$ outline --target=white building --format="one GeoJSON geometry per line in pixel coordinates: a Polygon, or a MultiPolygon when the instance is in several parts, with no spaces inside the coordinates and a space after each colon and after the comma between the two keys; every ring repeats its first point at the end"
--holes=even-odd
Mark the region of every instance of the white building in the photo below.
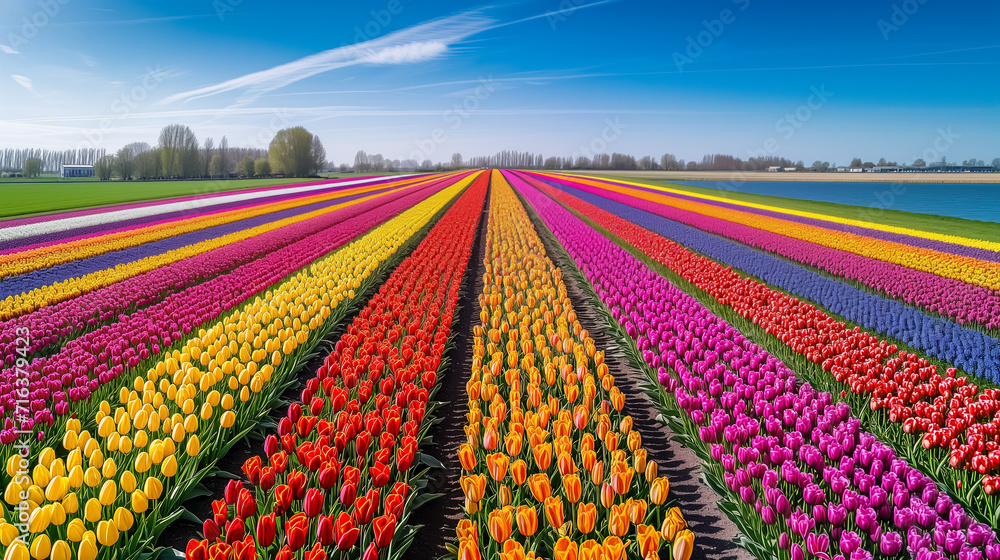
{"type": "Polygon", "coordinates": [[[61,170],[61,177],[94,177],[94,165],[62,165],[61,170]]]}

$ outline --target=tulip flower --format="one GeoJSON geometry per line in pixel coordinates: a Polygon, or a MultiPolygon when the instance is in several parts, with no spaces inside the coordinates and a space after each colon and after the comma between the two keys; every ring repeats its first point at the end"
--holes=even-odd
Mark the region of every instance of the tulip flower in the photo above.
{"type": "Polygon", "coordinates": [[[375,534],[375,543],[379,549],[383,549],[388,548],[395,534],[396,522],[396,518],[391,515],[386,515],[378,517],[373,520],[373,527],[375,534]]]}
{"type": "Polygon", "coordinates": [[[577,560],[578,556],[578,545],[568,537],[562,537],[557,541],[553,552],[555,560],[577,560]]]}
{"type": "Polygon", "coordinates": [[[551,527],[557,529],[561,527],[564,523],[564,512],[562,498],[560,497],[549,497],[544,500],[544,510],[546,519],[551,527]]]}
{"type": "Polygon", "coordinates": [[[584,534],[590,534],[595,528],[597,516],[597,510],[595,505],[591,503],[581,503],[577,511],[577,527],[580,532],[584,534]]]}
{"type": "Polygon", "coordinates": [[[276,534],[275,514],[273,512],[262,516],[257,520],[256,529],[256,540],[259,545],[264,548],[269,548],[274,541],[276,534]]]}
{"type": "Polygon", "coordinates": [[[504,543],[510,536],[512,532],[513,508],[506,507],[499,510],[491,511],[488,518],[488,528],[490,535],[496,543],[504,543]]]}

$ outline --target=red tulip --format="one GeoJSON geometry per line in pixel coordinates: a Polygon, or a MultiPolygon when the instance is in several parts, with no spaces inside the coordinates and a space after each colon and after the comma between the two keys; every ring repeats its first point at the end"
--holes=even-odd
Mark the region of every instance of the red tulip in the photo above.
{"type": "Polygon", "coordinates": [[[401,516],[405,501],[403,497],[397,494],[390,494],[385,501],[385,512],[397,518],[397,519],[401,516]]]}
{"type": "Polygon", "coordinates": [[[319,474],[319,481],[321,488],[328,489],[332,487],[336,484],[339,473],[339,466],[335,461],[332,464],[322,469],[319,474]]]}
{"type": "Polygon", "coordinates": [[[235,505],[240,494],[240,491],[244,489],[241,481],[237,480],[230,480],[227,484],[224,491],[224,499],[227,505],[235,505]]]}
{"type": "Polygon", "coordinates": [[[354,507],[354,520],[360,525],[365,525],[371,522],[378,504],[379,505],[377,500],[372,500],[367,496],[363,496],[356,499],[354,507]]]}
{"type": "Polygon", "coordinates": [[[276,483],[276,473],[274,467],[269,466],[262,468],[260,480],[260,487],[266,491],[270,491],[276,483]]]}
{"type": "Polygon", "coordinates": [[[237,506],[236,510],[238,515],[243,518],[249,518],[257,513],[257,505],[253,496],[250,491],[242,487],[237,500],[237,506]]]}
{"type": "Polygon", "coordinates": [[[370,543],[366,549],[364,554],[361,560],[378,560],[378,550],[375,545],[375,543],[370,543]]]}
{"type": "Polygon", "coordinates": [[[262,516],[257,520],[256,533],[257,542],[264,548],[270,547],[274,541],[276,533],[275,519],[275,515],[273,512],[262,516]]]}
{"type": "Polygon", "coordinates": [[[307,478],[305,474],[297,470],[291,472],[288,476],[288,484],[292,490],[292,495],[296,500],[300,500],[304,498],[306,491],[307,478]]]}
{"type": "Polygon", "coordinates": [[[329,516],[319,516],[317,523],[317,539],[323,546],[327,546],[334,542],[334,526],[332,518],[329,516]]]}
{"type": "Polygon", "coordinates": [[[243,541],[234,543],[231,558],[233,560],[256,560],[257,555],[256,544],[251,536],[249,534],[243,541]]]}
{"type": "Polygon", "coordinates": [[[203,534],[208,541],[213,543],[221,536],[221,529],[214,519],[206,519],[203,524],[203,534]]]}
{"type": "Polygon", "coordinates": [[[288,460],[288,455],[284,450],[280,450],[271,455],[269,461],[275,473],[283,473],[287,470],[288,460]]]}
{"type": "Polygon", "coordinates": [[[244,522],[242,518],[238,517],[226,524],[226,544],[232,544],[238,541],[242,541],[246,535],[244,522]]]}
{"type": "Polygon", "coordinates": [[[350,515],[345,512],[341,512],[338,517],[334,527],[338,550],[348,550],[354,545],[360,535],[360,531],[356,528],[350,515]]]}
{"type": "Polygon", "coordinates": [[[357,488],[355,483],[345,482],[341,488],[340,496],[340,500],[342,504],[349,508],[354,504],[356,498],[357,488]]]}
{"type": "Polygon", "coordinates": [[[315,488],[311,488],[306,491],[303,506],[304,512],[309,517],[315,517],[320,514],[323,508],[324,500],[323,491],[315,488]]]}
{"type": "Polygon", "coordinates": [[[230,552],[232,547],[225,543],[216,543],[210,546],[208,550],[209,560],[228,560],[230,552]]]}
{"type": "Polygon", "coordinates": [[[369,473],[372,480],[372,484],[377,488],[380,488],[384,486],[389,482],[391,474],[391,468],[387,465],[381,462],[377,462],[369,468],[369,473]]]}
{"type": "MultiPolygon", "coordinates": [[[[243,464],[242,469],[252,484],[257,485],[260,479],[261,460],[259,456],[254,456],[247,459],[243,464]]],[[[231,482],[237,482],[236,480],[231,482]]]]}
{"type": "Polygon", "coordinates": [[[355,439],[355,449],[358,457],[362,457],[366,455],[371,441],[371,434],[368,432],[360,432],[355,439]]]}
{"type": "Polygon", "coordinates": [[[190,539],[186,549],[185,556],[187,560],[209,560],[208,540],[200,540],[190,539]]]}
{"type": "Polygon", "coordinates": [[[213,516],[216,525],[220,527],[225,525],[228,520],[228,508],[226,502],[223,500],[216,500],[212,502],[213,516]]]}
{"type": "Polygon", "coordinates": [[[287,485],[283,485],[276,486],[274,493],[276,501],[275,508],[275,512],[280,516],[290,508],[293,497],[292,489],[287,485]]]}
{"type": "Polygon", "coordinates": [[[396,526],[396,519],[392,514],[388,514],[373,519],[373,527],[375,535],[375,544],[380,548],[387,548],[393,539],[396,526]]]}

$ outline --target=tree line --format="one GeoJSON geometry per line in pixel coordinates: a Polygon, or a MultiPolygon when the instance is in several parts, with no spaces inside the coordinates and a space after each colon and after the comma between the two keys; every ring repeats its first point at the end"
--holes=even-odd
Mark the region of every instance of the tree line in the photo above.
{"type": "Polygon", "coordinates": [[[57,151],[39,150],[5,150],[0,153],[0,168],[9,173],[19,171],[26,177],[36,177],[42,173],[58,173],[62,165],[71,164],[94,165],[94,175],[101,180],[116,178],[123,180],[139,180],[193,178],[219,178],[281,175],[287,177],[307,177],[328,169],[332,164],[328,162],[325,149],[319,138],[302,127],[288,128],[278,131],[267,149],[229,146],[227,139],[224,135],[217,145],[211,136],[200,143],[192,130],[186,125],[172,124],[162,128],[156,147],[144,142],[132,142],[112,153],[96,149],[57,151]]]}

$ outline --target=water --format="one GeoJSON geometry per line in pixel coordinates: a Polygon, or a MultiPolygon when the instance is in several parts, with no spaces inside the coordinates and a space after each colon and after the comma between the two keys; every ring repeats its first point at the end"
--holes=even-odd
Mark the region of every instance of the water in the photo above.
{"type": "Polygon", "coordinates": [[[904,183],[882,182],[826,182],[796,181],[747,181],[736,188],[728,181],[672,181],[673,183],[715,189],[858,206],[879,210],[888,209],[917,213],[947,216],[990,222],[1000,222],[1000,184],[992,183],[904,183]]]}

